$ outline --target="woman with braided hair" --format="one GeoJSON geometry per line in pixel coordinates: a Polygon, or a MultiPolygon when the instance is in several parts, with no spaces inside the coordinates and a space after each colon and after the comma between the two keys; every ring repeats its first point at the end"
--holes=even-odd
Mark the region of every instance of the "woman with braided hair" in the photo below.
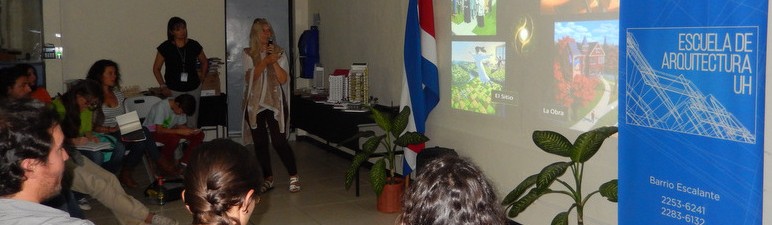
{"type": "Polygon", "coordinates": [[[263,177],[260,169],[254,157],[250,156],[248,150],[242,145],[228,139],[216,139],[198,146],[185,172],[185,190],[182,194],[183,200],[187,208],[193,215],[192,224],[233,225],[246,225],[256,205],[260,201],[258,189],[263,177]]]}

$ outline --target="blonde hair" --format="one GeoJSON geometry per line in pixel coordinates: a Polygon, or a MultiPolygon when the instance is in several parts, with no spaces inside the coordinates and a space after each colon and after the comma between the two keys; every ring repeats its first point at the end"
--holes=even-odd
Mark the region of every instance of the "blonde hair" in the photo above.
{"type": "MultiPolygon", "coordinates": [[[[250,33],[249,40],[249,49],[246,53],[251,56],[253,60],[257,61],[262,60],[260,53],[261,45],[260,41],[260,37],[263,32],[263,26],[267,25],[271,31],[271,35],[270,39],[275,39],[275,34],[272,26],[267,19],[263,18],[256,18],[253,22],[250,33]]],[[[275,46],[275,51],[281,51],[281,47],[275,46]]]]}

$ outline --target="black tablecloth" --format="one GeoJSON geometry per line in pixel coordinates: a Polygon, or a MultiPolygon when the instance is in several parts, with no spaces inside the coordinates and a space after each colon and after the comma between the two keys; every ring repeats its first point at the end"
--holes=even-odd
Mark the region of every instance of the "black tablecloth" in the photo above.
{"type": "MultiPolygon", "coordinates": [[[[293,96],[291,100],[291,123],[293,127],[302,129],[312,134],[332,143],[338,143],[355,135],[358,131],[358,125],[362,124],[375,123],[371,117],[369,112],[343,112],[342,110],[334,109],[332,105],[317,103],[309,99],[303,98],[299,96],[293,96]]],[[[354,150],[360,150],[358,142],[351,142],[343,145],[344,146],[354,150]]],[[[394,108],[378,106],[379,110],[384,109],[388,113],[394,113],[394,108]]]]}

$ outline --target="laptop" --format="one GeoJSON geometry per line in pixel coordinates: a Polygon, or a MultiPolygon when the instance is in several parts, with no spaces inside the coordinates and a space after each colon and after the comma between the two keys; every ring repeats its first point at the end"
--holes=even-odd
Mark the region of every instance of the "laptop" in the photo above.
{"type": "Polygon", "coordinates": [[[121,140],[128,142],[136,142],[146,140],[146,137],[143,131],[141,122],[136,111],[133,111],[128,113],[116,116],[116,121],[118,125],[119,129],[121,133],[121,140]]]}

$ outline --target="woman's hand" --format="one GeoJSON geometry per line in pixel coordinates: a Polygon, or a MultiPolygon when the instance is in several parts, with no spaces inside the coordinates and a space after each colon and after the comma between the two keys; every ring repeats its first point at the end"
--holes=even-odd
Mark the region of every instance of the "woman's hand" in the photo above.
{"type": "Polygon", "coordinates": [[[277,62],[280,56],[280,54],[276,53],[271,53],[273,54],[269,54],[264,58],[263,59],[261,63],[263,63],[266,67],[274,64],[277,62]]]}
{"type": "Polygon", "coordinates": [[[103,133],[111,133],[116,132],[120,129],[116,126],[117,127],[107,127],[99,126],[101,127],[97,127],[96,131],[103,133]]]}
{"type": "Polygon", "coordinates": [[[168,97],[172,96],[172,92],[171,89],[169,89],[166,85],[162,85],[160,88],[161,94],[165,96],[166,97],[168,97]]]}

